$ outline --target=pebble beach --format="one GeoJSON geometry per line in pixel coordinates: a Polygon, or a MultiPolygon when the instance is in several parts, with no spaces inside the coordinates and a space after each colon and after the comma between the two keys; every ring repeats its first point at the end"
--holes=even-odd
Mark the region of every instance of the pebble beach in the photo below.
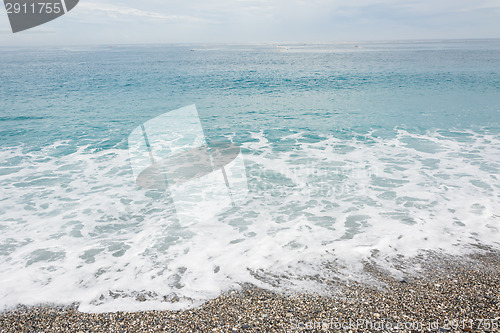
{"type": "Polygon", "coordinates": [[[376,285],[356,282],[328,281],[324,286],[335,291],[334,295],[295,294],[280,294],[251,285],[243,285],[240,290],[231,291],[205,303],[201,307],[182,311],[151,311],[130,313],[124,312],[93,314],[78,312],[78,303],[71,306],[43,306],[31,307],[19,306],[13,310],[0,314],[0,332],[302,332],[499,332],[500,318],[500,255],[498,251],[488,250],[479,254],[463,257],[440,256],[436,255],[413,259],[406,264],[417,264],[422,267],[417,273],[403,278],[394,276],[367,264],[364,271],[378,283],[376,285]]]}

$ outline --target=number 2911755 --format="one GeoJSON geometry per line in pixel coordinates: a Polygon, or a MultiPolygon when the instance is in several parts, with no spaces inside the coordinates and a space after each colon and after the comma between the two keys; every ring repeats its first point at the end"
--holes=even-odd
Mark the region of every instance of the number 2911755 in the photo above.
{"type": "Polygon", "coordinates": [[[5,5],[8,14],[57,14],[62,13],[63,9],[60,2],[49,2],[25,3],[14,3],[6,2],[5,5]]]}

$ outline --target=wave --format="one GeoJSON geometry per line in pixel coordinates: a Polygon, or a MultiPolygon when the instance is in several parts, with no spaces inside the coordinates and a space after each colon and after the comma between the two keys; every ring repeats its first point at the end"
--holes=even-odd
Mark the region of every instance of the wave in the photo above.
{"type": "Polygon", "coordinates": [[[337,137],[333,135],[311,137],[310,133],[293,133],[277,141],[263,132],[251,132],[251,140],[243,145],[250,194],[243,205],[194,225],[183,225],[176,216],[173,203],[167,192],[141,189],[135,185],[127,151],[114,148],[90,152],[87,146],[69,149],[65,155],[55,154],[65,143],[57,143],[41,150],[28,152],[21,147],[0,149],[0,184],[4,196],[0,200],[0,279],[3,285],[0,295],[0,307],[7,308],[21,304],[55,303],[68,304],[79,302],[81,311],[94,312],[126,310],[177,309],[193,306],[246,282],[281,291],[322,291],[318,280],[332,278],[364,280],[363,263],[369,262],[379,265],[395,274],[402,274],[394,259],[414,256],[432,251],[459,255],[469,253],[479,244],[499,248],[500,192],[500,135],[486,131],[438,131],[417,134],[397,128],[395,136],[381,138],[374,133],[337,137]]]}
{"type": "Polygon", "coordinates": [[[0,117],[0,122],[5,121],[19,121],[36,120],[40,120],[45,119],[48,117],[32,116],[7,116],[3,117],[0,117]]]}

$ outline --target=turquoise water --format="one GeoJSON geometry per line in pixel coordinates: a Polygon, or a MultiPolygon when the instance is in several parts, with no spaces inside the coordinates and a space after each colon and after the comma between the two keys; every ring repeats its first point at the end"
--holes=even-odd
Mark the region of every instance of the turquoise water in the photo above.
{"type": "Polygon", "coordinates": [[[382,263],[398,254],[410,256],[429,249],[452,253],[466,253],[472,244],[481,243],[498,248],[500,153],[500,40],[471,41],[425,41],[327,44],[197,45],[104,46],[25,49],[3,48],[0,54],[0,188],[0,257],[1,303],[5,308],[20,303],[80,301],[85,311],[189,307],[245,281],[271,287],[264,272],[283,274],[282,290],[321,288],[312,283],[298,282],[303,275],[330,275],[320,264],[337,260],[344,263],[341,275],[357,279],[361,261],[368,259],[382,263]],[[128,159],[127,138],[134,129],[158,115],[195,103],[208,143],[226,138],[242,146],[250,192],[246,204],[212,219],[211,228],[181,225],[168,194],[136,187],[128,159]],[[146,302],[136,301],[137,294],[148,295],[146,302]],[[167,302],[178,295],[181,302],[167,302]]]}
{"type": "Polygon", "coordinates": [[[353,44],[293,45],[281,53],[275,45],[238,45],[137,46],[52,49],[3,49],[1,57],[2,134],[2,146],[18,146],[20,142],[34,148],[50,144],[60,140],[69,140],[103,149],[119,145],[132,128],[164,112],[190,104],[196,104],[206,128],[212,129],[215,135],[236,132],[242,136],[256,129],[271,130],[277,128],[312,131],[319,134],[379,129],[392,131],[396,125],[418,130],[482,127],[498,129],[500,41],[379,43],[363,44],[363,48],[355,48],[353,44]]]}

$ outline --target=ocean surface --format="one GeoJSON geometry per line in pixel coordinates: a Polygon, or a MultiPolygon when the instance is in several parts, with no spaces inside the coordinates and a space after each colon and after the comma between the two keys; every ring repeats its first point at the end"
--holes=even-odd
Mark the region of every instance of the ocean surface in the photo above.
{"type": "Polygon", "coordinates": [[[478,250],[478,244],[500,249],[500,40],[466,40],[311,44],[169,45],[20,48],[0,47],[0,310],[23,304],[79,302],[81,311],[95,312],[125,310],[178,309],[194,306],[246,282],[280,291],[329,292],[323,281],[334,278],[364,281],[363,263],[375,263],[399,276],[419,267],[401,269],[401,259],[433,251],[460,256],[478,250]],[[128,139],[132,132],[151,119],[189,105],[196,105],[207,144],[228,140],[240,147],[249,191],[241,203],[196,223],[184,223],[169,192],[138,187],[131,165],[128,139]]]}

